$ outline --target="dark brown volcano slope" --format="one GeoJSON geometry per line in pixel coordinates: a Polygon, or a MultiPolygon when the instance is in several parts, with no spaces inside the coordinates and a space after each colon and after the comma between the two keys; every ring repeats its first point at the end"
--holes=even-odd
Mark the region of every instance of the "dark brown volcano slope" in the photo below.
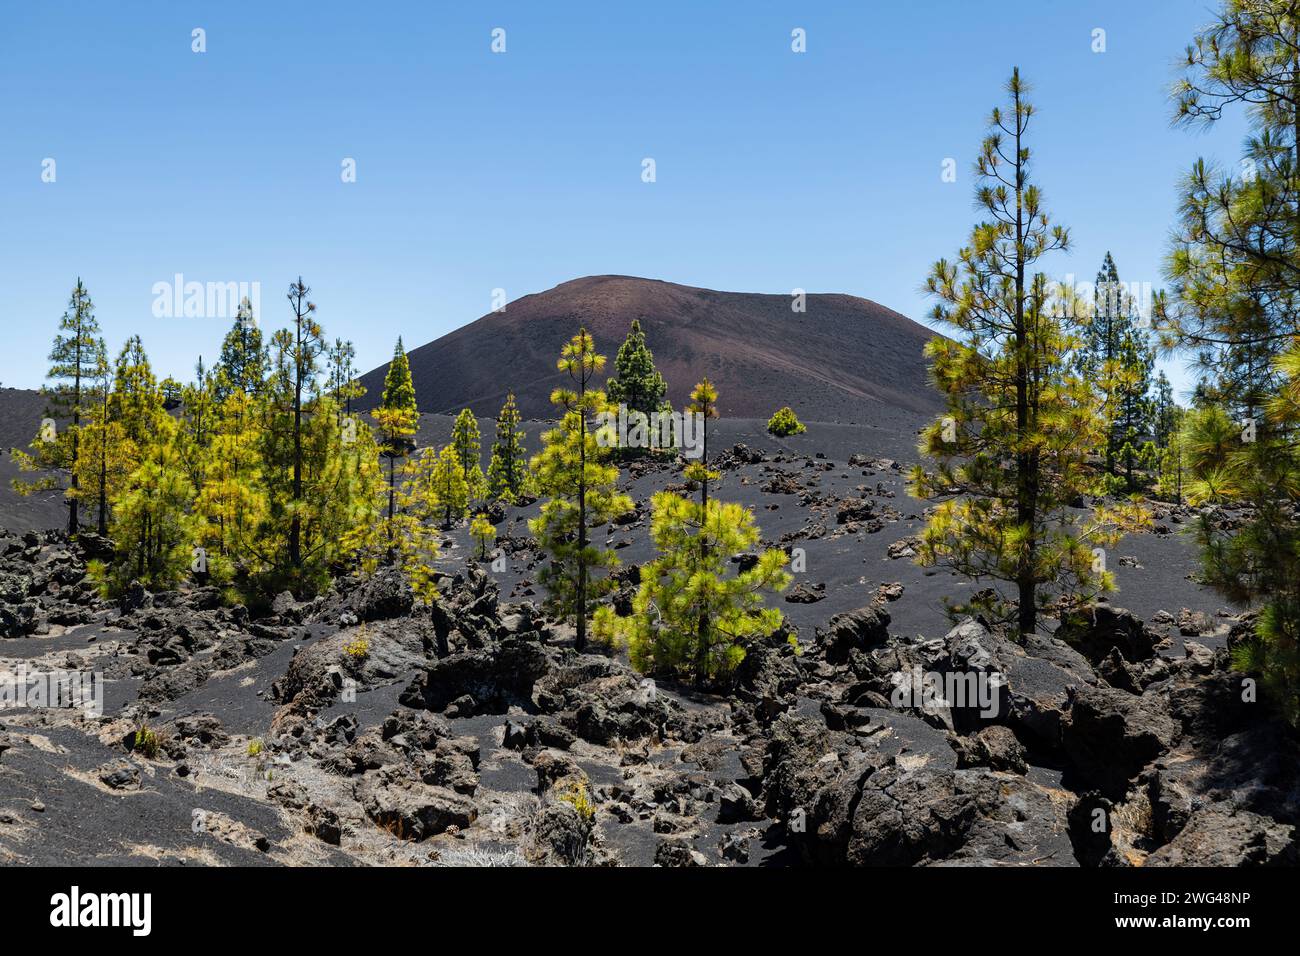
{"type": "MultiPolygon", "coordinates": [[[[921,349],[932,333],[905,316],[865,299],[836,294],[808,295],[806,313],[791,312],[791,296],[721,292],[632,277],[599,276],[577,279],[520,300],[408,353],[421,411],[450,414],[468,406],[481,416],[494,416],[509,389],[514,391],[524,418],[553,418],[549,392],[568,378],[554,369],[561,347],[583,325],[593,334],[599,352],[608,357],[607,372],[612,374],[615,356],[633,319],[639,319],[675,407],[682,407],[694,383],[707,374],[719,388],[721,413],[728,417],[765,418],[787,403],[805,420],[863,423],[890,411],[929,413],[938,409],[938,395],[929,385],[921,349]]],[[[363,376],[369,404],[379,402],[386,365],[363,376]]]]}

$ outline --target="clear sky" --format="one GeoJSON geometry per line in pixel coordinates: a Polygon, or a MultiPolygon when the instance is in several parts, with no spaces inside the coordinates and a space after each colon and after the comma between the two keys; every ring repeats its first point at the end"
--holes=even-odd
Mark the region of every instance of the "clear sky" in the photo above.
{"type": "Polygon", "coordinates": [[[620,272],[733,291],[851,292],[921,319],[928,307],[920,288],[932,260],[955,253],[973,222],[971,167],[987,117],[1013,64],[1034,84],[1036,172],[1056,219],[1072,229],[1074,252],[1046,263],[1053,273],[1091,279],[1109,248],[1124,279],[1158,285],[1180,177],[1198,154],[1235,164],[1244,127],[1238,116],[1210,134],[1173,129],[1166,92],[1181,52],[1211,9],[1203,0],[808,2],[329,2],[2,2],[0,6],[0,319],[0,383],[25,388],[41,384],[51,337],[78,275],[87,283],[111,349],[138,332],[161,374],[188,375],[198,354],[214,358],[229,319],[154,316],[154,286],[180,273],[190,282],[260,282],[264,329],[288,318],[283,288],[300,273],[311,287],[326,333],[354,339],[363,370],[386,361],[398,334],[413,348],[489,312],[495,288],[513,299],[582,275],[620,272]],[[942,162],[957,159],[958,182],[941,182],[942,162]],[[791,52],[793,29],[806,30],[807,53],[791,52]],[[491,52],[493,29],[505,29],[505,53],[491,52]],[[206,33],[206,53],[192,52],[194,28],[206,33]],[[656,161],[656,182],[641,181],[646,157],[656,161]],[[1105,29],[1105,53],[1092,52],[1095,28],[1105,29]],[[55,182],[41,181],[45,159],[55,159],[55,182]],[[340,179],[347,158],[356,162],[356,182],[340,179]]]}

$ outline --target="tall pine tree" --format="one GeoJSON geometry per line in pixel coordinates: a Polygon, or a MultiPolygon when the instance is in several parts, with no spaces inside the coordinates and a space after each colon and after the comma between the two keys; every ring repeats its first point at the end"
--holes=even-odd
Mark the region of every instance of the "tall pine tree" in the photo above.
{"type": "MultiPolygon", "coordinates": [[[[1078,344],[1067,325],[1072,303],[1057,309],[1049,299],[1048,280],[1034,269],[1044,255],[1068,247],[1067,231],[1051,224],[1038,187],[1030,183],[1027,132],[1035,112],[1026,98],[1027,87],[1015,70],[1007,86],[1008,109],[994,108],[977,163],[977,201],[986,219],[976,225],[957,262],[937,261],[926,285],[939,302],[931,316],[956,334],[932,340],[926,348],[936,384],[946,399],[947,414],[924,431],[920,450],[935,461],[935,471],[913,471],[913,494],[937,502],[922,536],[918,557],[924,565],[945,564],[970,577],[1004,582],[1014,589],[1015,622],[1022,636],[1036,632],[1040,608],[1051,591],[1076,602],[1114,586],[1109,574],[1095,569],[1093,548],[1114,543],[1118,515],[1099,511],[1084,521],[1071,512],[1080,497],[1096,490],[1086,467],[1087,452],[1100,444],[1097,402],[1088,385],[1068,368],[1078,344]]],[[[997,597],[980,608],[991,613],[1004,611],[997,597]]]]}
{"type": "Polygon", "coordinates": [[[575,622],[577,650],[585,651],[589,617],[597,597],[611,586],[608,578],[594,578],[594,571],[614,569],[619,562],[613,550],[599,547],[590,541],[591,529],[633,509],[631,499],[617,491],[618,468],[608,462],[608,442],[598,440],[588,421],[608,408],[605,393],[590,386],[606,361],[597,353],[591,336],[583,327],[563,349],[556,368],[568,374],[575,387],[554,389],[551,398],[561,415],[558,425],[542,435],[543,449],[531,462],[539,493],[547,498],[530,527],[541,549],[551,558],[538,577],[548,591],[548,605],[557,616],[575,622]]]}
{"type": "Polygon", "coordinates": [[[1225,524],[1204,513],[1198,524],[1205,579],[1231,599],[1258,607],[1254,634],[1236,648],[1237,666],[1259,676],[1267,698],[1294,723],[1300,722],[1300,434],[1295,402],[1300,361],[1291,350],[1300,333],[1300,55],[1300,9],[1292,0],[1224,1],[1211,24],[1196,35],[1187,53],[1186,72],[1174,90],[1178,120],[1191,125],[1213,125],[1240,107],[1249,128],[1240,169],[1219,170],[1203,160],[1195,161],[1183,184],[1179,224],[1167,258],[1169,341],[1198,356],[1203,377],[1196,390],[1199,407],[1188,415],[1184,442],[1192,478],[1187,487],[1190,502],[1245,505],[1241,521],[1225,524]]]}
{"type": "MultiPolygon", "coordinates": [[[[90,383],[102,373],[107,360],[106,351],[89,293],[79,277],[70,296],[69,304],[61,319],[49,358],[51,364],[47,376],[50,382],[43,390],[47,403],[47,418],[52,425],[44,424],[32,445],[33,453],[14,450],[13,457],[23,471],[29,472],[55,469],[69,475],[67,531],[75,534],[80,524],[79,512],[81,471],[79,464],[82,422],[93,399],[90,383]]],[[[14,488],[22,495],[56,486],[54,479],[48,477],[34,482],[14,481],[14,488]]]]}
{"type": "Polygon", "coordinates": [[[513,393],[510,392],[496,420],[496,436],[492,449],[487,478],[489,497],[512,504],[517,501],[524,492],[527,468],[523,442],[525,435],[519,428],[520,416],[513,393]]]}
{"type": "Polygon", "coordinates": [[[418,427],[419,417],[414,386],[407,357],[400,336],[396,344],[393,358],[387,371],[380,406],[371,413],[377,425],[381,454],[388,461],[387,533],[389,552],[395,556],[395,531],[394,524],[397,502],[397,460],[406,458],[414,448],[413,438],[418,427]]]}

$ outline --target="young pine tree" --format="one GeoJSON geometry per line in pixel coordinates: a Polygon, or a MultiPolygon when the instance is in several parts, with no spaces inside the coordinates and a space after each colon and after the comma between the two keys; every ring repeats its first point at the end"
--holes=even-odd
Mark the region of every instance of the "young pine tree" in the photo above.
{"type": "Polygon", "coordinates": [[[130,469],[111,503],[110,536],[116,548],[112,564],[105,572],[102,579],[112,592],[120,591],[134,579],[153,589],[171,589],[189,573],[202,532],[190,510],[196,493],[178,450],[180,423],[166,412],[164,396],[138,335],[130,337],[119,354],[114,373],[114,388],[107,405],[111,421],[121,429],[124,467],[130,469]]]}
{"type": "Polygon", "coordinates": [[[1185,430],[1188,414],[1178,406],[1174,406],[1174,414],[1162,446],[1158,446],[1159,477],[1156,490],[1159,495],[1180,505],[1184,503],[1184,486],[1187,464],[1187,457],[1185,449],[1185,430]]]}
{"type": "Polygon", "coordinates": [[[540,494],[547,499],[529,526],[540,547],[551,558],[538,577],[548,592],[547,606],[560,618],[576,622],[575,646],[581,653],[586,647],[588,618],[597,597],[611,586],[608,578],[594,578],[593,571],[614,569],[619,561],[612,550],[598,547],[590,541],[591,529],[633,509],[631,499],[617,491],[618,468],[607,461],[609,441],[598,440],[587,421],[608,408],[604,393],[589,386],[604,365],[606,358],[596,353],[593,340],[584,328],[564,347],[556,367],[570,376],[574,389],[556,388],[550,397],[562,416],[557,426],[542,435],[543,450],[530,462],[540,494]]]}
{"type": "MultiPolygon", "coordinates": [[[[655,366],[652,352],[648,347],[639,320],[633,319],[628,335],[618,350],[615,360],[615,376],[610,378],[606,383],[607,399],[612,407],[625,406],[630,420],[642,419],[642,425],[648,428],[649,416],[666,408],[665,398],[667,390],[666,382],[655,366]]],[[[651,434],[657,434],[657,430],[651,430],[651,434]]]]}
{"type": "Polygon", "coordinates": [[[94,504],[98,534],[106,538],[109,533],[110,502],[117,496],[129,472],[129,466],[124,454],[124,433],[120,423],[112,419],[110,412],[110,401],[114,385],[113,373],[106,357],[102,357],[91,383],[91,394],[95,397],[83,426],[78,467],[80,471],[79,490],[83,500],[94,504]]]}
{"type": "Polygon", "coordinates": [[[251,559],[257,531],[267,523],[269,506],[262,453],[266,440],[262,397],[248,394],[240,387],[235,387],[215,403],[209,459],[195,508],[203,521],[204,545],[213,563],[220,567],[219,579],[246,578],[253,572],[255,564],[251,559]]]}
{"type": "MultiPolygon", "coordinates": [[[[353,402],[364,396],[367,391],[356,377],[355,360],[355,348],[352,342],[337,337],[328,352],[327,363],[328,391],[338,409],[338,414],[342,417],[351,417],[353,402]]],[[[403,350],[403,359],[407,358],[403,350]]]]}
{"type": "Polygon", "coordinates": [[[734,569],[729,556],[751,549],[761,537],[752,512],[739,505],[709,499],[709,482],[718,476],[707,468],[707,419],[716,416],[717,392],[706,378],[694,388],[688,411],[703,418],[704,455],[685,469],[686,478],[699,487],[700,497],[694,501],[666,491],[653,495],[651,536],[660,557],[643,569],[631,617],[619,618],[609,606],[598,609],[592,626],[599,639],[626,642],[634,666],[643,671],[693,679],[701,683],[725,678],[744,657],[747,642],[774,633],[783,624],[780,610],[763,608],[763,592],[777,593],[787,586],[791,577],[784,571],[785,553],[771,548],[747,572],[734,569]]]}
{"type": "MultiPolygon", "coordinates": [[[[119,592],[134,579],[152,590],[171,589],[186,576],[193,564],[199,531],[189,509],[195,493],[175,452],[176,423],[164,414],[158,420],[158,427],[151,440],[142,450],[141,460],[125,481],[124,486],[113,501],[110,534],[115,546],[114,560],[104,579],[110,591],[119,592]]],[[[159,407],[163,398],[159,390],[159,407]]]]}
{"type": "Polygon", "coordinates": [[[1154,405],[1149,396],[1154,358],[1154,351],[1140,327],[1134,325],[1122,331],[1116,356],[1106,365],[1103,374],[1106,392],[1104,400],[1108,418],[1107,453],[1111,469],[1122,465],[1124,489],[1130,492],[1137,490],[1137,469],[1151,464],[1142,450],[1144,438],[1154,430],[1154,405]]]}
{"type": "Polygon", "coordinates": [[[496,436],[492,449],[487,477],[488,493],[491,498],[511,504],[516,502],[524,492],[527,468],[523,444],[525,433],[519,429],[520,415],[512,392],[507,398],[496,420],[496,436]]]}
{"type": "Polygon", "coordinates": [[[450,652],[448,634],[450,627],[439,604],[438,575],[436,568],[442,536],[438,528],[442,516],[442,504],[436,492],[435,481],[439,459],[431,447],[413,458],[405,467],[397,516],[399,565],[417,600],[429,608],[434,620],[438,657],[446,657],[450,652]]]}
{"type": "Polygon", "coordinates": [[[476,514],[471,524],[470,531],[471,535],[479,545],[479,552],[478,556],[480,560],[486,560],[488,556],[488,548],[494,543],[496,535],[495,529],[486,514],[481,512],[476,514]]]}
{"type": "Polygon", "coordinates": [[[386,534],[390,556],[395,556],[395,530],[394,525],[397,503],[397,460],[406,458],[414,448],[413,438],[418,427],[419,418],[414,387],[407,356],[399,336],[386,376],[380,406],[371,413],[376,423],[382,456],[388,463],[388,481],[386,534]]]}
{"type": "MultiPolygon", "coordinates": [[[[43,425],[32,445],[32,454],[14,449],[13,458],[24,472],[56,470],[69,475],[67,531],[72,535],[79,529],[80,479],[82,470],[79,465],[82,420],[92,399],[88,385],[102,370],[107,360],[105,347],[95,315],[93,303],[82,281],[78,279],[60,323],[49,358],[51,364],[47,376],[51,384],[43,389],[47,403],[46,416],[53,426],[43,425]]],[[[21,495],[56,487],[56,480],[47,476],[34,482],[14,481],[14,487],[21,495]]]]}
{"type": "Polygon", "coordinates": [[[430,451],[423,456],[432,467],[428,483],[431,492],[443,516],[443,528],[449,528],[467,512],[470,498],[469,487],[458,455],[453,445],[446,445],[435,455],[430,451]]]}
{"type": "MultiPolygon", "coordinates": [[[[1040,609],[1052,590],[1075,602],[1114,586],[1109,574],[1094,564],[1093,547],[1113,545],[1121,522],[1138,520],[1130,508],[1078,518],[1071,510],[1080,498],[1097,490],[1087,467],[1087,453],[1100,444],[1098,408],[1089,386],[1068,368],[1077,343],[1067,327],[1069,308],[1049,309],[1048,281],[1034,267],[1045,254],[1068,247],[1067,231],[1050,223],[1038,187],[1030,184],[1027,131],[1035,111],[1025,98],[1027,88],[1016,69],[1007,86],[1009,109],[994,108],[977,163],[977,200],[985,215],[955,263],[940,259],[926,285],[939,302],[931,315],[954,330],[954,338],[934,338],[926,348],[936,384],[946,398],[947,414],[924,431],[920,450],[936,462],[935,471],[913,470],[913,490],[916,497],[937,502],[922,536],[918,559],[924,565],[945,564],[970,577],[1004,582],[1014,589],[1016,625],[1023,636],[1035,633],[1040,609]]],[[[986,613],[1003,610],[986,603],[986,613]]]]}
{"type": "Polygon", "coordinates": [[[294,314],[293,325],[273,336],[272,363],[264,394],[257,402],[259,425],[258,477],[264,510],[256,527],[247,530],[240,548],[251,567],[249,585],[261,597],[287,589],[308,596],[328,585],[332,569],[353,557],[383,523],[378,504],[383,497],[377,444],[369,427],[360,422],[342,420],[332,397],[320,388],[319,359],[326,347],[306,286],[299,280],[291,285],[288,296],[294,314]]]}
{"type": "Polygon", "coordinates": [[[157,440],[163,417],[167,417],[164,397],[140,337],[134,334],[127,339],[117,357],[114,369],[114,388],[109,399],[109,415],[121,427],[124,437],[123,453],[132,470],[147,458],[151,447],[157,440]]]}
{"type": "Polygon", "coordinates": [[[479,427],[471,409],[466,408],[459,413],[453,425],[452,444],[464,475],[470,500],[481,501],[487,496],[487,485],[481,466],[481,441],[479,427]]]}
{"type": "Polygon", "coordinates": [[[1153,437],[1157,448],[1162,450],[1166,448],[1177,430],[1181,413],[1181,409],[1176,402],[1172,385],[1164,372],[1160,371],[1157,376],[1152,408],[1153,437]]]}
{"type": "Polygon", "coordinates": [[[202,489],[206,482],[206,473],[211,464],[212,446],[216,424],[215,374],[206,371],[201,357],[196,368],[195,381],[182,386],[177,438],[177,452],[193,488],[202,489]]]}

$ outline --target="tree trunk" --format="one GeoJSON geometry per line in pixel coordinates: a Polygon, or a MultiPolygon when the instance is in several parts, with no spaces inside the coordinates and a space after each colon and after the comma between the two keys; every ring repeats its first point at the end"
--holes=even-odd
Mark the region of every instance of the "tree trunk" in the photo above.
{"type": "Polygon", "coordinates": [[[1032,634],[1036,627],[1036,597],[1034,524],[1036,512],[1035,456],[1026,448],[1030,426],[1030,407],[1031,343],[1026,324],[1025,305],[1025,271],[1023,205],[1024,174],[1022,146],[1023,119],[1020,110],[1020,91],[1015,91],[1016,141],[1016,230],[1015,327],[1016,359],[1015,363],[1017,447],[1016,456],[1017,520],[1028,532],[1024,550],[1018,560],[1017,577],[1019,631],[1023,635],[1032,634]]]}
{"type": "MultiPolygon", "coordinates": [[[[707,528],[708,494],[707,455],[707,432],[708,412],[707,408],[703,411],[701,463],[704,467],[704,474],[701,481],[701,504],[702,508],[699,547],[700,565],[702,569],[708,557],[707,528]]],[[[697,627],[697,680],[703,681],[707,678],[710,634],[709,619],[706,605],[700,611],[697,627]]]]}
{"type": "Polygon", "coordinates": [[[585,550],[587,545],[585,467],[585,370],[579,398],[580,424],[580,466],[578,486],[578,572],[576,602],[577,606],[576,621],[575,649],[580,652],[584,652],[587,642],[586,609],[587,570],[585,550]]]}

